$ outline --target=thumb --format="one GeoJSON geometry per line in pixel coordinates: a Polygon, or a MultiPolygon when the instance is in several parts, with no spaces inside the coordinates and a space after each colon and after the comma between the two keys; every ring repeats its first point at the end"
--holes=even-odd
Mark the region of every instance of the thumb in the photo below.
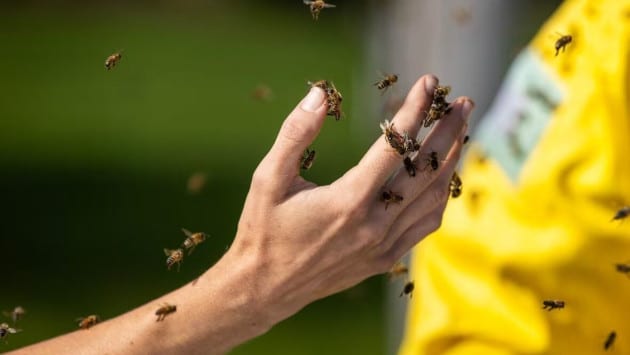
{"type": "Polygon", "coordinates": [[[305,149],[309,146],[319,133],[325,119],[327,109],[326,100],[326,93],[320,87],[312,87],[306,96],[288,116],[282,125],[275,142],[263,162],[261,168],[270,170],[277,182],[283,186],[291,183],[299,171],[299,162],[305,149]]]}

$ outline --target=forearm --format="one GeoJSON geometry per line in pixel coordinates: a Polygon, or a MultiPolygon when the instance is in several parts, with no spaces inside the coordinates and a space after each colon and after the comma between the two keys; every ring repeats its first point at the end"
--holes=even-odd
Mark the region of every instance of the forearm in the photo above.
{"type": "Polygon", "coordinates": [[[174,291],[118,317],[99,324],[87,330],[81,330],[21,349],[11,354],[59,354],[72,352],[74,354],[140,354],[155,353],[168,354],[172,353],[185,354],[217,354],[224,353],[236,346],[267,331],[272,325],[272,320],[263,312],[267,308],[257,297],[256,275],[258,266],[256,258],[239,255],[238,252],[230,251],[217,264],[194,281],[174,291]],[[177,306],[177,311],[166,316],[164,321],[157,322],[156,310],[165,302],[177,306]]]}

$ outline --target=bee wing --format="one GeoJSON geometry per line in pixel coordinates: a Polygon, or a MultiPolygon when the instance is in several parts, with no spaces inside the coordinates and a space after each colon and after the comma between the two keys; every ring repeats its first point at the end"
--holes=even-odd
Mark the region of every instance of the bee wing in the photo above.
{"type": "Polygon", "coordinates": [[[181,228],[182,232],[188,237],[192,236],[193,233],[192,233],[188,230],[184,228],[181,228]]]}
{"type": "Polygon", "coordinates": [[[332,4],[326,3],[324,3],[323,7],[326,8],[334,8],[337,6],[332,4]]]}
{"type": "Polygon", "coordinates": [[[6,330],[10,333],[14,334],[23,331],[20,329],[9,328],[6,330]]]}
{"type": "Polygon", "coordinates": [[[166,256],[170,256],[173,251],[174,250],[170,250],[170,249],[165,248],[163,249],[166,256]]]}
{"type": "Polygon", "coordinates": [[[303,1],[303,3],[306,5],[311,5],[313,2],[314,1],[304,0],[303,1]]]}

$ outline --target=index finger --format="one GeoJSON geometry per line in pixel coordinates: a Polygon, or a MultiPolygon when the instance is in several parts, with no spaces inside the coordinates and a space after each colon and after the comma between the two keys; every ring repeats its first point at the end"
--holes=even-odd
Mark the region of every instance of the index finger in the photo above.
{"type": "MultiPolygon", "coordinates": [[[[385,139],[381,136],[371,147],[358,164],[346,176],[349,180],[358,181],[368,191],[373,191],[383,186],[388,179],[395,171],[401,167],[403,156],[393,149],[385,139]]],[[[438,79],[432,75],[425,75],[418,80],[414,85],[407,96],[403,105],[392,120],[394,127],[398,133],[408,132],[411,137],[416,137],[420,128],[420,126],[432,101],[434,90],[438,83],[438,79]]]]}

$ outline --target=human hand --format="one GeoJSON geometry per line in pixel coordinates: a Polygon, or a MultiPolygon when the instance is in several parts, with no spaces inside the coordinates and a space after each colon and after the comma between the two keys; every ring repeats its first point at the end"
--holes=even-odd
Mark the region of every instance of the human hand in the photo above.
{"type": "MultiPolygon", "coordinates": [[[[299,175],[299,161],[304,151],[317,136],[326,118],[325,92],[315,86],[283,123],[275,143],[256,169],[239,223],[236,237],[228,255],[256,268],[256,276],[247,281],[248,287],[262,306],[269,322],[274,324],[288,317],[315,300],[343,290],[373,275],[385,272],[413,246],[439,227],[449,194],[448,185],[459,158],[463,138],[467,129],[467,118],[473,107],[471,99],[459,98],[454,101],[451,112],[438,121],[421,145],[418,174],[411,178],[404,170],[401,156],[380,136],[357,165],[330,185],[320,186],[305,180],[299,175]],[[400,204],[392,204],[386,209],[380,198],[384,185],[405,198],[400,204]],[[433,150],[440,158],[445,160],[436,171],[422,168],[422,160],[433,150]]],[[[414,138],[431,103],[437,79],[429,75],[418,80],[409,93],[404,104],[393,119],[397,132],[408,131],[414,138]]]]}

